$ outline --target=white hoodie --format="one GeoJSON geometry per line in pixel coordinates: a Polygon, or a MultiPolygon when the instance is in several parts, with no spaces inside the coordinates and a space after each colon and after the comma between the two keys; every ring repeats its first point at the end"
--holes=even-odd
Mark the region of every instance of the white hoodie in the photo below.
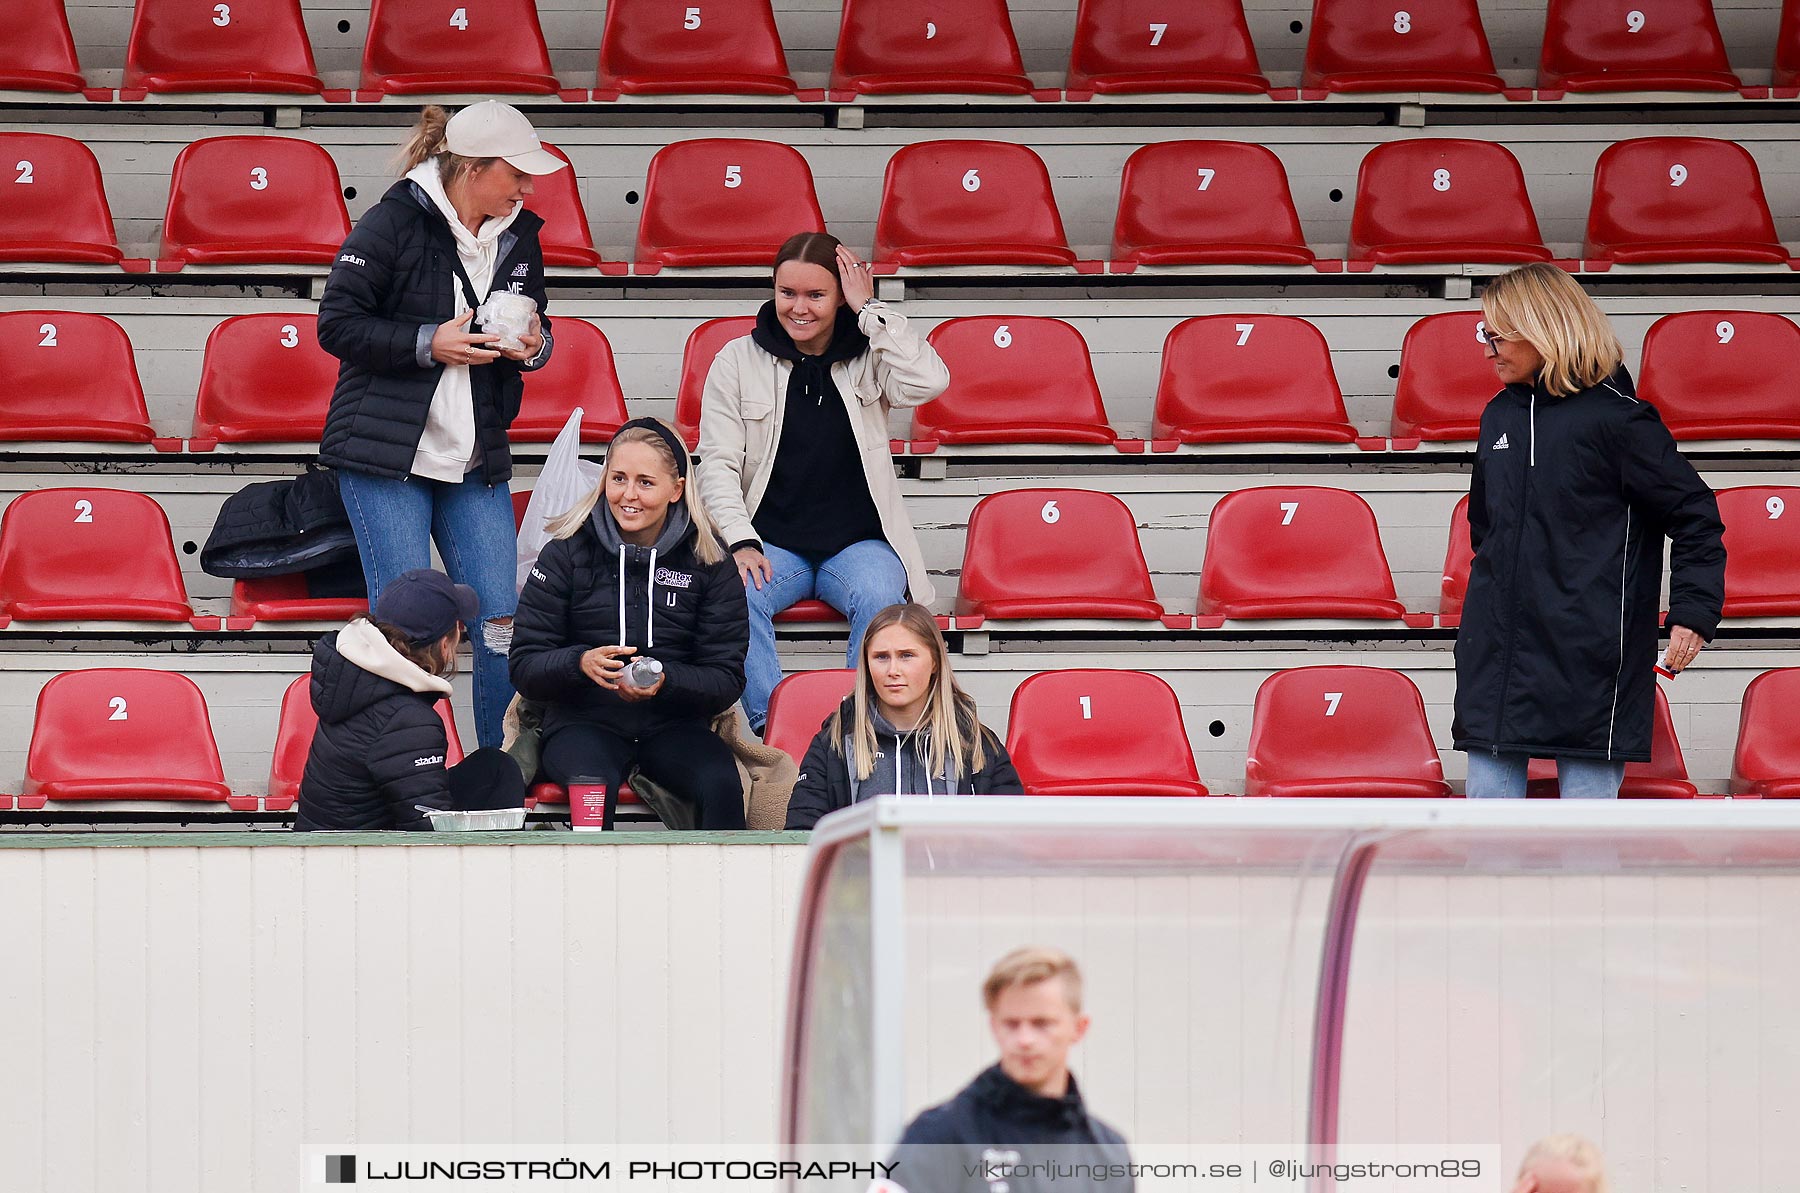
{"type": "Polygon", "coordinates": [[[396,650],[381,631],[365,618],[351,620],[339,633],[336,642],[338,653],[363,671],[391,680],[415,692],[451,695],[453,690],[450,681],[425,671],[396,650]]]}
{"type": "MultiPolygon", "coordinates": [[[[413,475],[442,482],[461,483],[475,459],[476,433],[470,365],[447,365],[442,370],[410,470],[413,475]]],[[[486,219],[476,234],[464,227],[442,186],[436,162],[428,159],[407,174],[407,179],[420,185],[446,219],[455,238],[458,255],[478,298],[488,294],[499,257],[498,239],[513,223],[524,204],[516,204],[507,217],[486,219]]],[[[470,309],[461,284],[453,279],[454,314],[459,317],[470,309]]]]}

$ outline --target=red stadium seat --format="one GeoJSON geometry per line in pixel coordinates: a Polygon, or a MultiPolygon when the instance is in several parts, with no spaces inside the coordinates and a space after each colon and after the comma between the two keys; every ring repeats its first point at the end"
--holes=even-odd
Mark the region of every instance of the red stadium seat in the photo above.
{"type": "MultiPolygon", "coordinates": [[[[138,0],[126,52],[126,63],[119,99],[127,101],[141,100],[149,93],[238,92],[317,95],[325,90],[315,64],[298,0],[236,0],[224,5],[191,3],[187,0],[138,0]]],[[[347,101],[351,94],[346,90],[327,93],[332,100],[347,101]]]]}
{"type": "MultiPolygon", "coordinates": [[[[1627,762],[1619,798],[1672,799],[1692,799],[1697,797],[1697,788],[1690,780],[1675,732],[1668,700],[1659,683],[1656,687],[1650,762],[1627,762]]],[[[1549,759],[1533,758],[1528,767],[1527,795],[1538,798],[1559,798],[1560,792],[1556,764],[1549,759]]]]}
{"type": "Polygon", "coordinates": [[[803,231],[824,231],[825,225],[806,160],[794,148],[771,141],[706,138],[675,142],[656,152],[649,166],[638,233],[636,273],[653,275],[662,268],[731,265],[772,266],[776,251],[790,236],[803,231]]]}
{"type": "MultiPolygon", "coordinates": [[[[629,267],[623,262],[604,263],[594,247],[584,206],[580,197],[577,173],[572,167],[532,178],[534,193],[525,200],[525,206],[546,221],[539,238],[545,265],[599,269],[604,275],[624,275],[629,267]]],[[[570,161],[566,153],[552,144],[544,143],[543,148],[564,161],[570,161]]]]}
{"type": "Polygon", "coordinates": [[[1467,590],[1473,556],[1468,519],[1468,496],[1463,496],[1453,510],[1442,578],[1438,620],[1439,627],[1452,628],[1459,626],[1467,590]]]}
{"type": "Polygon", "coordinates": [[[956,629],[979,629],[985,618],[1081,618],[1153,620],[1163,617],[1139,543],[1131,510],[1115,496],[1104,492],[1050,488],[1012,490],[983,497],[970,514],[956,610],[956,629]]]}
{"type": "Polygon", "coordinates": [[[1331,665],[1294,668],[1272,674],[1258,689],[1246,762],[1246,797],[1304,797],[1443,798],[1451,795],[1417,687],[1401,672],[1382,668],[1331,665]]]}
{"type": "Polygon", "coordinates": [[[1800,666],[1768,671],[1756,677],[1747,687],[1741,701],[1739,728],[1729,789],[1733,795],[1769,798],[1800,798],[1800,722],[1793,713],[1800,704],[1800,666]]]}
{"type": "Polygon", "coordinates": [[[795,93],[769,0],[716,0],[693,7],[667,4],[664,0],[608,0],[599,54],[595,100],[614,100],[621,94],[720,94],[787,95],[795,93]]]}
{"type": "Polygon", "coordinates": [[[1732,73],[1710,0],[1632,0],[1628,5],[1606,0],[1550,0],[1539,67],[1539,99],[1559,99],[1565,91],[1588,92],[1662,90],[1737,91],[1742,82],[1732,73]]]}
{"type": "Polygon", "coordinates": [[[246,628],[258,621],[346,621],[366,613],[369,607],[366,599],[347,597],[311,597],[305,574],[296,573],[252,580],[240,579],[234,581],[231,597],[228,629],[246,628]]]}
{"type": "Polygon", "coordinates": [[[1065,99],[1084,102],[1094,94],[1191,93],[1263,93],[1270,84],[1262,74],[1240,0],[1188,0],[1173,9],[1161,0],[1081,0],[1066,78],[1065,99]]]}
{"type": "Polygon", "coordinates": [[[1156,675],[1128,670],[1069,669],[1038,673],[1025,679],[1015,690],[1010,706],[1007,748],[1027,795],[1207,796],[1208,792],[1198,775],[1176,695],[1166,682],[1156,675]]]}
{"type": "Polygon", "coordinates": [[[1221,499],[1211,513],[1201,577],[1197,626],[1215,629],[1227,619],[1306,618],[1371,619],[1406,619],[1409,625],[1430,625],[1433,619],[1427,614],[1408,614],[1398,600],[1373,511],[1359,495],[1345,490],[1310,486],[1269,486],[1236,490],[1221,499]]]}
{"type": "Polygon", "coordinates": [[[1516,158],[1503,146],[1484,141],[1436,138],[1393,142],[1373,148],[1361,163],[1351,227],[1347,268],[1355,272],[1382,265],[1457,263],[1521,263],[1550,260],[1516,158]]]}
{"type": "Polygon", "coordinates": [[[826,719],[854,689],[856,671],[847,667],[797,672],[784,677],[771,692],[763,740],[765,744],[781,749],[800,762],[826,719]]]}
{"type": "Polygon", "coordinates": [[[92,619],[186,622],[193,617],[164,512],[152,498],[135,491],[80,488],[51,488],[25,493],[13,500],[0,519],[0,616],[30,621],[92,619]]]}
{"type": "Polygon", "coordinates": [[[843,622],[847,620],[842,613],[823,600],[807,599],[795,603],[775,615],[772,620],[779,623],[801,624],[843,622]]]}
{"type": "Polygon", "coordinates": [[[579,318],[564,318],[553,322],[554,346],[549,363],[529,376],[519,412],[507,434],[513,443],[553,441],[577,405],[584,410],[580,437],[583,442],[606,442],[628,418],[610,344],[599,328],[579,318]]]}
{"type": "Polygon", "coordinates": [[[1651,137],[1617,142],[1605,150],[1597,161],[1586,237],[1585,268],[1603,270],[1615,263],[1644,264],[1695,262],[1786,264],[1790,255],[1779,241],[1756,162],[1744,148],[1730,141],[1692,137],[1651,137]]]}
{"type": "Polygon", "coordinates": [[[1800,0],[1786,0],[1778,35],[1773,76],[1775,98],[1790,99],[1800,97],[1800,0]]]}
{"type": "Polygon", "coordinates": [[[1237,265],[1310,265],[1316,257],[1306,244],[1281,161],[1266,147],[1243,142],[1192,140],[1149,144],[1133,152],[1124,166],[1112,246],[1112,273],[1130,272],[1140,265],[1232,264],[1237,265]]]}
{"type": "Polygon", "coordinates": [[[1785,617],[1800,615],[1800,487],[1750,486],[1717,490],[1716,495],[1725,530],[1726,561],[1724,615],[1728,617],[1770,616],[1785,617]]]}
{"type": "Polygon", "coordinates": [[[1795,385],[1795,371],[1800,361],[1800,327],[1782,315],[1767,312],[1710,310],[1671,314],[1656,320],[1645,337],[1637,395],[1654,405],[1676,439],[1767,438],[1800,439],[1800,386],[1795,385]]]}
{"type": "Polygon", "coordinates": [[[48,801],[121,800],[220,803],[233,810],[254,811],[259,806],[255,796],[235,796],[226,783],[204,696],[192,680],[176,672],[129,668],[102,668],[62,673],[49,681],[39,694],[19,809],[38,810],[48,801]]]}
{"type": "Polygon", "coordinates": [[[1238,314],[1200,316],[1183,321],[1170,331],[1163,348],[1161,376],[1155,402],[1152,438],[1156,450],[1173,450],[1178,443],[1304,442],[1357,444],[1374,450],[1385,446],[1385,440],[1361,438],[1350,424],[1326,342],[1315,326],[1295,316],[1238,314]]]}
{"type": "Polygon", "coordinates": [[[1391,447],[1403,450],[1416,448],[1421,441],[1459,441],[1476,439],[1483,409],[1502,387],[1475,331],[1483,324],[1480,310],[1451,312],[1424,317],[1412,325],[1403,342],[1391,429],[1391,447]]]}
{"type": "Polygon", "coordinates": [[[945,320],[926,337],[950,369],[951,383],[943,396],[914,410],[911,449],[916,453],[934,452],[940,444],[1044,443],[1113,444],[1119,438],[1108,422],[1085,342],[1073,326],[1059,319],[1024,316],[978,316],[945,320]]]}
{"type": "Polygon", "coordinates": [[[845,0],[829,82],[829,98],[835,102],[854,100],[856,96],[929,93],[1033,95],[1043,99],[1059,98],[1057,90],[1035,91],[1024,69],[1005,0],[921,0],[903,5],[879,0],[845,0]]]}
{"type": "Polygon", "coordinates": [[[78,312],[37,310],[0,313],[0,441],[88,441],[150,444],[154,438],[130,342],[123,328],[105,316],[78,312]]]}
{"type": "Polygon", "coordinates": [[[231,317],[217,325],[207,339],[189,451],[212,451],[220,442],[319,442],[341,363],[318,345],[315,314],[271,313],[231,317]]]}
{"type": "Polygon", "coordinates": [[[85,144],[71,138],[32,132],[0,132],[0,207],[6,214],[0,222],[0,262],[57,262],[119,265],[130,273],[147,271],[147,262],[123,259],[116,238],[97,160],[85,144]]]}
{"type": "Polygon", "coordinates": [[[1323,98],[1329,93],[1400,92],[1508,93],[1510,98],[1530,99],[1530,89],[1509,89],[1497,73],[1475,0],[1435,0],[1403,10],[1391,0],[1316,0],[1301,80],[1302,98],[1323,98]]]}
{"type": "Polygon", "coordinates": [[[700,426],[705,381],[714,359],[726,343],[750,334],[757,322],[753,316],[711,319],[698,325],[690,334],[685,344],[675,412],[676,427],[690,450],[697,448],[700,438],[700,426]]]}
{"type": "Polygon", "coordinates": [[[875,272],[891,272],[897,266],[1034,264],[1076,266],[1080,272],[1099,272],[1100,262],[1078,263],[1068,243],[1044,162],[1031,150],[1018,144],[980,140],[940,140],[912,144],[897,151],[887,165],[876,229],[873,255],[875,272]]]}
{"type": "Polygon", "coordinates": [[[362,101],[380,100],[383,95],[470,93],[560,95],[566,100],[586,100],[586,89],[563,89],[554,76],[534,0],[373,0],[362,64],[362,82],[355,98],[362,101]]]}
{"type": "Polygon", "coordinates": [[[0,45],[0,90],[43,91],[86,94],[88,99],[107,100],[113,97],[110,89],[89,89],[82,73],[62,0],[21,0],[9,7],[8,36],[0,45]]]}
{"type": "MultiPolygon", "coordinates": [[[[310,698],[310,675],[302,674],[294,679],[285,690],[281,705],[276,740],[263,811],[287,811],[295,806],[305,765],[318,724],[318,717],[310,698]]],[[[446,766],[454,766],[462,761],[464,754],[448,698],[437,701],[436,708],[445,726],[448,740],[445,761],[446,766]]]]}
{"type": "Polygon", "coordinates": [[[228,136],[199,140],[184,148],[175,161],[158,270],[171,273],[188,264],[239,264],[252,263],[331,264],[350,229],[337,168],[328,153],[312,141],[270,136],[228,136]]]}

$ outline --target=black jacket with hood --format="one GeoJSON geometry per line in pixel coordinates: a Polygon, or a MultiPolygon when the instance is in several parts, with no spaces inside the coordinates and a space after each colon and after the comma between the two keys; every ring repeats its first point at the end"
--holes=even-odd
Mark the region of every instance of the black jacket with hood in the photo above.
{"type": "Polygon", "coordinates": [[[1672,539],[1669,621],[1711,639],[1722,613],[1725,554],[1717,500],[1676,446],[1653,406],[1640,401],[1624,367],[1598,385],[1558,399],[1537,385],[1510,384],[1490,401],[1482,417],[1468,507],[1473,563],[1455,652],[1457,675],[1453,736],[1456,749],[1619,761],[1649,760],[1664,536],[1672,539]]]}
{"type": "Polygon", "coordinates": [[[934,795],[1023,795],[1023,786],[1003,744],[991,730],[981,727],[986,763],[979,771],[959,776],[931,775],[926,760],[926,740],[916,733],[901,735],[877,709],[870,710],[877,744],[876,766],[867,779],[856,781],[851,773],[852,745],[848,727],[853,724],[854,697],[846,697],[838,713],[847,732],[834,736],[829,716],[812,741],[801,764],[799,778],[790,796],[785,824],[787,830],[812,829],[826,814],[881,794],[934,795]]]}
{"type": "Polygon", "coordinates": [[[314,649],[310,695],[319,720],[298,792],[297,830],[431,829],[430,821],[416,807],[451,808],[446,758],[448,733],[434,705],[452,692],[449,681],[428,673],[398,653],[371,621],[360,618],[320,639],[314,649]]]}
{"type": "MultiPolygon", "coordinates": [[[[317,331],[321,346],[342,362],[322,437],[319,459],[327,465],[398,479],[408,476],[444,365],[428,358],[431,332],[455,314],[457,246],[445,217],[417,183],[402,178],[361,218],[338,252],[319,306],[317,331]]],[[[481,476],[488,486],[510,480],[512,466],[506,431],[521,407],[524,364],[503,358],[470,369],[481,476]]],[[[493,288],[514,285],[546,311],[544,270],[539,240],[542,218],[522,209],[500,239],[493,288]]],[[[542,351],[531,367],[540,369],[550,355],[542,351]]],[[[548,343],[549,319],[543,315],[542,326],[548,343]]],[[[482,330],[472,319],[468,330],[482,330]]]]}
{"type": "Polygon", "coordinates": [[[512,683],[522,696],[545,703],[542,731],[546,740],[566,724],[591,723],[634,740],[653,736],[670,723],[697,720],[704,722],[731,707],[743,692],[749,635],[744,587],[730,555],[708,565],[693,550],[698,534],[681,502],[672,502],[657,542],[647,548],[624,543],[608,506],[602,499],[572,536],[547,542],[520,592],[509,659],[512,683]],[[603,645],[627,645],[664,665],[664,683],[654,698],[632,703],[594,683],[581,669],[581,655],[603,645]]]}

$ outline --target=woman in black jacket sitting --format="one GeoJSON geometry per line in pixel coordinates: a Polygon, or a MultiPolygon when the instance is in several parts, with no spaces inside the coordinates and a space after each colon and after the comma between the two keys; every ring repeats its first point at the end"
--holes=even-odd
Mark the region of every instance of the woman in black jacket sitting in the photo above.
{"type": "Polygon", "coordinates": [[[711,718],[733,706],[743,691],[748,632],[745,596],[736,568],[688,481],[689,456],[673,430],[657,419],[628,421],[610,441],[601,485],[583,502],[549,525],[552,534],[520,593],[510,657],[511,678],[520,695],[543,703],[541,774],[554,782],[591,781],[605,785],[609,810],[623,781],[634,766],[694,808],[699,829],[744,828],[743,791],[731,751],[710,729],[711,718]],[[654,659],[661,674],[638,676],[634,663],[654,659]]]}
{"type": "Polygon", "coordinates": [[[856,689],[827,719],[807,750],[788,807],[785,829],[811,829],[824,815],[862,800],[885,794],[923,795],[1022,794],[1022,785],[1005,749],[995,734],[980,724],[975,703],[956,683],[942,636],[930,611],[915,603],[901,603],[883,609],[871,618],[858,659],[856,689]]]}

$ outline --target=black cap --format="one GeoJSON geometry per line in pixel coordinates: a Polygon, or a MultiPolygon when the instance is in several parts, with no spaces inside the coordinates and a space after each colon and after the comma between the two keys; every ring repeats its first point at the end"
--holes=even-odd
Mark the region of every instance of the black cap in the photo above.
{"type": "Polygon", "coordinates": [[[375,610],[375,619],[400,629],[413,644],[427,644],[443,638],[459,622],[474,623],[480,614],[478,596],[470,586],[453,583],[445,574],[425,567],[404,573],[388,583],[379,596],[375,610]]]}

